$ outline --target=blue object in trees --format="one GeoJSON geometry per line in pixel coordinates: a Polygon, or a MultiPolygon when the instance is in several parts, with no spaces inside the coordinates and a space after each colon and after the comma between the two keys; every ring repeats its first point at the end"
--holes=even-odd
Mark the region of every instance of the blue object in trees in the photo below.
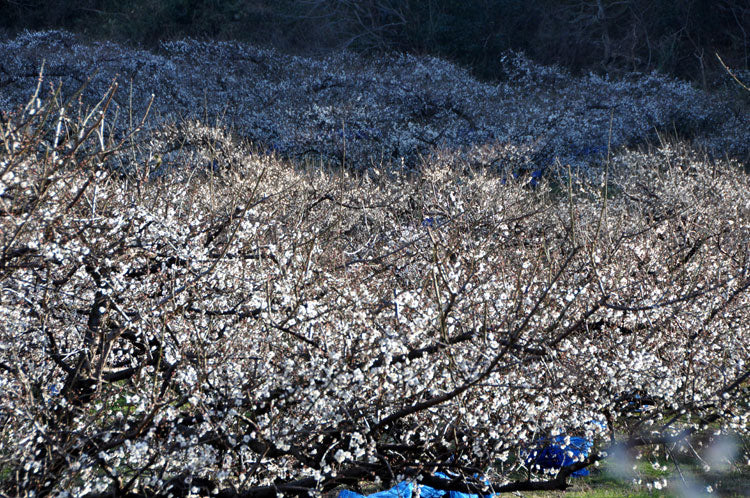
{"type": "MultiPolygon", "coordinates": [[[[365,496],[348,490],[339,491],[338,498],[412,498],[414,487],[413,483],[409,481],[404,481],[390,489],[365,496]]],[[[438,490],[424,485],[420,487],[420,498],[439,498],[447,495],[447,498],[480,498],[475,494],[471,494],[452,491],[448,492],[443,490],[438,490]]],[[[439,472],[434,475],[442,478],[449,479],[449,476],[439,472]]],[[[497,495],[489,495],[482,498],[490,498],[497,495]]]]}
{"type": "MultiPolygon", "coordinates": [[[[565,435],[559,435],[549,439],[538,440],[536,448],[523,451],[526,465],[539,469],[559,469],[573,464],[588,456],[593,445],[590,440],[580,437],[569,437],[565,435]]],[[[412,498],[414,487],[413,483],[409,481],[403,481],[390,489],[365,496],[348,490],[339,491],[338,498],[412,498]]],[[[449,498],[479,498],[479,495],[452,491],[448,492],[432,488],[428,486],[420,486],[420,498],[439,498],[445,495],[449,498]]],[[[575,478],[589,475],[588,469],[584,468],[571,473],[575,478]]],[[[451,479],[448,475],[439,472],[434,475],[446,479],[451,479]]],[[[599,426],[603,424],[597,421],[591,421],[599,426]]],[[[491,498],[497,495],[489,495],[482,498],[491,498]]]]}
{"type": "MultiPolygon", "coordinates": [[[[558,435],[550,441],[546,440],[542,440],[538,442],[537,448],[526,451],[525,462],[528,466],[535,466],[540,469],[558,469],[575,463],[588,456],[592,446],[592,442],[587,439],[580,437],[570,437],[567,446],[566,443],[567,436],[563,435],[558,435]]],[[[584,468],[573,473],[572,476],[579,477],[590,475],[588,469],[584,468]]]]}

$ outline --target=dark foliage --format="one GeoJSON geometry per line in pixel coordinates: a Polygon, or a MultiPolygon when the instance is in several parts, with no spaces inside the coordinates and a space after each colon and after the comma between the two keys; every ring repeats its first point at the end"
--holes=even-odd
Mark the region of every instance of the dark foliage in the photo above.
{"type": "Polygon", "coordinates": [[[524,51],[540,62],[561,64],[577,71],[619,73],[632,70],[645,71],[657,70],[711,87],[720,68],[714,54],[718,51],[731,66],[746,70],[750,61],[750,7],[744,0],[553,0],[485,0],[470,2],[454,0],[257,0],[246,1],[188,0],[105,0],[61,1],[27,0],[0,3],[0,26],[11,30],[53,28],[75,29],[96,36],[152,46],[164,39],[187,37],[230,39],[268,43],[294,52],[309,52],[345,46],[362,51],[394,50],[438,55],[472,67],[477,75],[488,78],[503,78],[500,55],[509,50],[524,51]]]}

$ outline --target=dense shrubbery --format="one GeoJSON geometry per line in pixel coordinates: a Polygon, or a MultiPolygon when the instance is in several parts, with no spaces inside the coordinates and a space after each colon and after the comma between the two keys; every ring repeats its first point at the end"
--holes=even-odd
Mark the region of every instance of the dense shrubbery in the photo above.
{"type": "Polygon", "coordinates": [[[127,1],[95,0],[57,1],[27,0],[23,2],[7,2],[0,6],[0,22],[11,28],[75,28],[98,36],[154,45],[161,40],[187,36],[266,42],[295,51],[346,46],[360,50],[393,50],[438,55],[469,66],[480,76],[496,78],[504,74],[498,59],[507,50],[524,51],[536,62],[561,64],[569,68],[610,72],[658,70],[713,87],[721,72],[713,53],[718,51],[736,68],[750,68],[750,7],[742,0],[563,0],[487,0],[467,2],[456,0],[271,0],[236,1],[190,0],[131,0],[127,1]]]}
{"type": "MultiPolygon", "coordinates": [[[[64,33],[29,34],[3,45],[4,84],[0,166],[0,491],[16,497],[60,493],[92,497],[304,495],[362,483],[415,479],[438,488],[484,492],[565,488],[573,471],[613,458],[630,478],[631,458],[647,448],[705,461],[712,438],[747,438],[750,412],[750,181],[736,163],[706,157],[685,145],[615,152],[605,169],[588,162],[556,184],[540,178],[533,189],[509,175],[540,159],[532,153],[544,115],[554,108],[563,124],[546,136],[559,160],[560,135],[581,153],[598,155],[614,108],[612,140],[619,144],[644,138],[643,112],[665,127],[676,102],[683,122],[699,137],[732,114],[692,89],[655,76],[618,84],[595,78],[577,80],[520,59],[514,65],[518,87],[482,85],[440,60],[407,57],[365,63],[349,54],[316,62],[232,44],[164,44],[165,56],[124,51],[112,43],[86,47],[64,33]],[[209,115],[223,99],[228,123],[250,116],[236,131],[259,134],[263,145],[283,144],[289,157],[309,143],[334,150],[338,116],[357,116],[341,133],[363,133],[368,118],[385,142],[426,133],[431,123],[441,123],[444,137],[406,172],[395,165],[387,175],[355,167],[369,155],[349,142],[338,171],[300,167],[250,146],[225,127],[174,118],[197,106],[203,89],[209,115]],[[524,456],[538,440],[562,434],[592,439],[591,455],[558,471],[527,468],[524,456]],[[17,97],[46,53],[51,93],[16,107],[17,97]],[[532,136],[508,134],[497,144],[483,136],[462,142],[450,131],[470,122],[481,132],[515,126],[532,136]],[[83,94],[73,94],[73,81],[89,79],[92,64],[103,68],[83,94]],[[475,158],[484,151],[506,153],[492,168],[475,158]],[[154,91],[153,120],[138,126],[154,91]],[[104,84],[118,70],[124,79],[119,89],[104,84]],[[312,91],[325,108],[297,101],[312,91]],[[585,105],[597,91],[608,110],[585,105]],[[522,106],[480,112],[488,103],[522,106]],[[436,469],[457,475],[451,482],[434,477],[436,469]],[[237,61],[214,73],[209,64],[237,61]],[[125,82],[133,78],[132,106],[125,82]],[[514,119],[495,124],[504,111],[514,119]]],[[[738,447],[740,459],[750,458],[747,447],[738,447]]]]}
{"type": "MultiPolygon", "coordinates": [[[[347,52],[316,59],[286,56],[277,52],[236,43],[206,43],[187,40],[162,44],[159,53],[131,50],[113,43],[86,44],[77,36],[59,32],[27,34],[0,44],[0,108],[16,107],[26,100],[30,84],[36,80],[43,59],[46,73],[69,93],[88,81],[88,88],[81,99],[92,105],[116,78],[124,90],[114,97],[119,119],[109,116],[106,123],[125,129],[129,113],[142,114],[154,94],[153,112],[158,119],[177,115],[205,123],[219,117],[234,133],[291,158],[347,164],[356,170],[402,168],[398,158],[405,158],[406,167],[414,168],[436,148],[447,148],[472,166],[501,170],[512,164],[531,171],[546,171],[559,162],[588,170],[598,167],[610,141],[613,148],[658,141],[658,134],[680,134],[717,158],[729,154],[746,162],[750,156],[750,114],[746,109],[695,90],[692,86],[656,75],[634,75],[616,82],[596,76],[573,77],[559,68],[539,66],[518,55],[503,60],[510,80],[499,84],[480,83],[465,70],[437,58],[406,56],[364,58],[347,52]]],[[[176,128],[173,137],[159,153],[168,167],[176,150],[186,146],[176,128]]]]}

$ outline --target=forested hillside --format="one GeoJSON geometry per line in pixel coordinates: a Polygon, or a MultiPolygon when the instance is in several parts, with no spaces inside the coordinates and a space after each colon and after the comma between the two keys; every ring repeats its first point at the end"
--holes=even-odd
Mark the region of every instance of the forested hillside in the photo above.
{"type": "Polygon", "coordinates": [[[368,53],[395,51],[439,56],[461,64],[483,78],[496,79],[505,77],[500,58],[507,50],[522,51],[539,63],[560,65],[578,73],[621,74],[629,71],[658,72],[695,82],[705,89],[724,85],[723,72],[714,54],[718,53],[733,67],[747,72],[750,68],[750,7],[744,0],[484,0],[468,2],[457,0],[185,0],[26,0],[0,3],[0,26],[11,30],[65,28],[93,36],[153,48],[161,41],[190,37],[202,39],[239,40],[277,47],[290,53],[305,54],[345,48],[368,53]]]}

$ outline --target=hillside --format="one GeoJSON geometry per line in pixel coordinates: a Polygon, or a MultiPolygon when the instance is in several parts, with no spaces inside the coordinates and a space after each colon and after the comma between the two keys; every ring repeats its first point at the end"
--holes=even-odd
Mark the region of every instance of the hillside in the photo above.
{"type": "Polygon", "coordinates": [[[575,79],[558,68],[538,66],[519,55],[506,56],[508,80],[492,84],[478,82],[466,70],[435,58],[404,55],[369,59],[349,53],[317,59],[295,57],[236,43],[183,41],[162,43],[157,53],[129,49],[111,42],[86,44],[74,35],[61,32],[29,33],[0,44],[0,108],[8,110],[27,101],[44,62],[45,90],[59,83],[65,96],[86,83],[82,103],[92,106],[115,80],[119,85],[106,125],[126,130],[131,116],[142,116],[154,96],[149,124],[169,123],[160,135],[164,141],[159,152],[169,165],[177,142],[169,137],[196,123],[222,126],[266,151],[275,151],[286,157],[340,164],[345,152],[347,164],[355,170],[401,168],[402,157],[409,169],[437,150],[448,150],[473,166],[501,170],[522,160],[524,169],[545,171],[557,162],[586,169],[599,167],[610,143],[613,149],[659,142],[661,136],[679,135],[712,157],[734,157],[746,162],[750,156],[750,110],[740,102],[707,95],[683,83],[655,75],[634,75],[619,81],[610,81],[594,75],[575,79]]]}

